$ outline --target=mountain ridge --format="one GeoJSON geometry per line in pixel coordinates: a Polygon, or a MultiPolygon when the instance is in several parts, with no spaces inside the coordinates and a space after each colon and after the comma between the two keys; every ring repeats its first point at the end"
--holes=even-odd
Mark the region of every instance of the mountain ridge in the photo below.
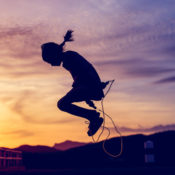
{"type": "MultiPolygon", "coordinates": [[[[175,166],[175,143],[173,139],[175,136],[175,131],[167,131],[165,132],[161,132],[148,135],[139,134],[135,135],[127,136],[123,136],[123,151],[120,157],[117,158],[111,157],[103,151],[103,145],[104,141],[92,144],[87,144],[83,146],[77,147],[62,151],[53,151],[39,152],[41,151],[35,152],[31,152],[27,151],[23,152],[23,158],[24,164],[26,168],[31,169],[35,168],[38,169],[43,168],[54,169],[77,168],[109,168],[113,168],[127,166],[145,166],[145,155],[146,151],[144,147],[144,142],[150,140],[153,142],[154,146],[153,150],[152,150],[155,157],[155,161],[154,165],[161,166],[175,166]]],[[[108,140],[105,144],[105,149],[112,154],[118,154],[121,148],[120,145],[120,137],[115,137],[108,140]]]]}
{"type": "Polygon", "coordinates": [[[92,144],[90,142],[88,143],[75,141],[67,140],[66,141],[59,143],[55,143],[53,147],[54,148],[58,150],[64,151],[72,148],[83,146],[88,144],[92,144]]]}
{"type": "Polygon", "coordinates": [[[70,149],[83,146],[86,145],[91,144],[91,142],[87,143],[89,142],[80,142],[76,141],[66,140],[66,141],[58,143],[56,143],[51,147],[52,146],[40,145],[29,145],[27,144],[21,145],[18,147],[12,149],[15,150],[26,152],[34,152],[32,153],[41,152],[50,152],[65,151],[69,149],[70,149]]]}

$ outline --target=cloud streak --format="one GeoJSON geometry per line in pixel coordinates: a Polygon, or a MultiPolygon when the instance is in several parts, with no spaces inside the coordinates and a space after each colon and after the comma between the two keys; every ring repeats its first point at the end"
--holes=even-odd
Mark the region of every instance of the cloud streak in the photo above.
{"type": "Polygon", "coordinates": [[[3,49],[5,48],[9,51],[5,54],[8,54],[12,57],[16,59],[18,58],[19,59],[23,58],[23,59],[36,57],[40,52],[40,46],[42,43],[46,38],[44,35],[44,31],[41,29],[45,26],[42,24],[36,24],[38,25],[32,24],[28,26],[19,25],[15,24],[11,24],[11,27],[4,26],[0,26],[0,48],[3,49]]]}
{"type": "Polygon", "coordinates": [[[171,76],[173,77],[164,78],[160,80],[155,82],[157,84],[164,84],[171,83],[175,83],[175,76],[171,76]]]}
{"type": "MultiPolygon", "coordinates": [[[[56,104],[50,109],[47,105],[47,108],[43,105],[46,105],[43,99],[45,97],[43,96],[41,97],[37,96],[37,92],[32,90],[24,90],[18,94],[18,98],[17,98],[12,102],[10,106],[12,111],[20,116],[22,120],[28,123],[35,124],[51,125],[54,124],[63,124],[70,123],[74,122],[74,120],[65,118],[64,120],[57,116],[53,113],[53,109],[57,110],[56,104]],[[40,110],[40,106],[44,106],[44,108],[42,107],[40,110]],[[52,110],[52,112],[50,115],[50,111],[52,110]],[[44,113],[45,110],[48,113],[44,113]],[[52,115],[52,117],[49,116],[52,115]]],[[[12,100],[13,99],[5,97],[7,98],[4,98],[4,102],[12,101],[12,100]]]]}
{"type": "Polygon", "coordinates": [[[167,125],[158,125],[148,128],[136,128],[122,127],[120,129],[121,132],[140,132],[144,133],[155,132],[164,131],[171,130],[175,130],[175,124],[171,124],[167,125]]]}
{"type": "Polygon", "coordinates": [[[40,47],[42,43],[47,41],[49,39],[45,39],[48,37],[43,30],[44,27],[45,29],[45,24],[41,24],[26,26],[21,26],[13,24],[12,25],[11,27],[7,27],[0,26],[0,66],[1,68],[0,73],[1,78],[6,77],[12,78],[12,79],[16,78],[16,79],[46,76],[51,76],[55,74],[54,72],[48,70],[48,65],[44,64],[41,57],[41,49],[40,47]]]}
{"type": "Polygon", "coordinates": [[[166,74],[175,72],[175,66],[174,68],[170,67],[168,67],[165,65],[163,65],[163,60],[161,65],[161,63],[157,65],[156,61],[149,61],[144,59],[134,58],[132,59],[127,59],[123,60],[117,59],[119,60],[112,59],[114,60],[96,62],[95,64],[98,66],[101,66],[106,67],[110,69],[111,67],[116,68],[116,71],[119,71],[126,75],[128,76],[126,77],[133,77],[148,78],[157,77],[161,75],[165,75],[166,74]]]}
{"type": "Polygon", "coordinates": [[[33,136],[35,135],[35,133],[27,130],[20,129],[20,130],[9,131],[1,133],[2,134],[8,136],[6,135],[11,135],[21,138],[25,137],[23,138],[33,136]]]}

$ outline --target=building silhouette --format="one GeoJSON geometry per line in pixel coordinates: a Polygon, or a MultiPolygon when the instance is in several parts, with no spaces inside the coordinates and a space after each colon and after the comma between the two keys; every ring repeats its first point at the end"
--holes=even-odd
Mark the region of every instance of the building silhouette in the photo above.
{"type": "Polygon", "coordinates": [[[0,170],[9,169],[14,169],[18,170],[19,169],[23,169],[24,167],[22,161],[22,152],[20,151],[18,151],[6,148],[1,148],[0,146],[0,170]]]}

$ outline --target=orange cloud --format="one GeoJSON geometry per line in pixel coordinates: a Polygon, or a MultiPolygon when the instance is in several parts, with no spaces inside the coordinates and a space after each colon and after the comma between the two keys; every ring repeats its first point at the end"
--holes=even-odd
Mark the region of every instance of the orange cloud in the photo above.
{"type": "Polygon", "coordinates": [[[36,133],[27,130],[21,129],[17,130],[11,131],[7,131],[0,134],[7,135],[13,135],[13,136],[21,138],[22,137],[34,136],[35,134],[36,133]]]}

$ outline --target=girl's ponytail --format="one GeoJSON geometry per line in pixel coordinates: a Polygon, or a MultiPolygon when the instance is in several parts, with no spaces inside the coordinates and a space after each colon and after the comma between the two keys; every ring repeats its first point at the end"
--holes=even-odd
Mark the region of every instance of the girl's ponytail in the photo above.
{"type": "Polygon", "coordinates": [[[64,41],[59,45],[63,48],[63,47],[67,41],[68,42],[74,41],[72,37],[73,37],[72,33],[73,31],[72,30],[68,30],[65,35],[64,37],[64,41]]]}

